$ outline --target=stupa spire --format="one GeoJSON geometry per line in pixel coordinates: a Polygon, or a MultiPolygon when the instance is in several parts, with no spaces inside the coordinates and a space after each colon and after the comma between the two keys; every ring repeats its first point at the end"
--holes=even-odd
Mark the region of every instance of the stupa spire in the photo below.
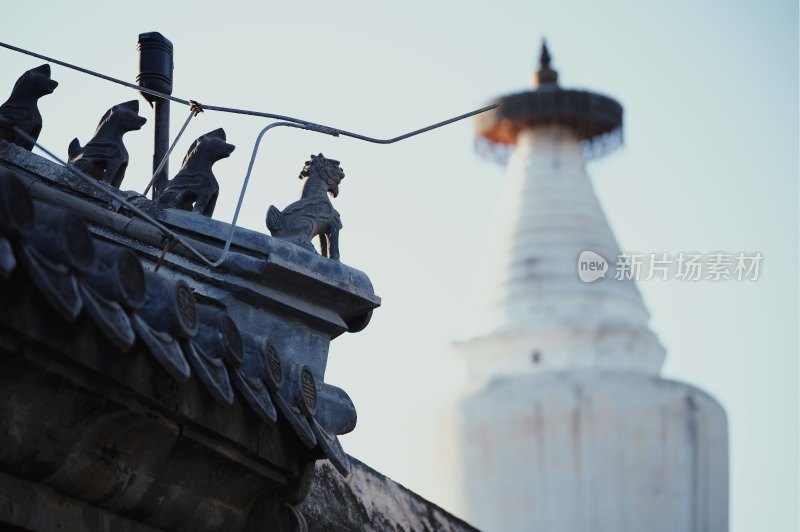
{"type": "Polygon", "coordinates": [[[558,80],[558,72],[551,67],[551,61],[552,59],[545,39],[543,39],[541,49],[539,61],[539,70],[534,73],[534,85],[540,87],[544,85],[557,84],[558,80]]]}

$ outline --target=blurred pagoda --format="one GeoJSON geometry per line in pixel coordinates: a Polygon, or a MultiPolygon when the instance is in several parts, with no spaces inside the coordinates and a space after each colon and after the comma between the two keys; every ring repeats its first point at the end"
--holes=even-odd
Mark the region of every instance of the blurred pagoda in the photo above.
{"type": "Polygon", "coordinates": [[[612,532],[697,530],[725,532],[728,528],[728,437],[725,411],[713,398],[696,388],[659,377],[666,351],[648,325],[649,315],[633,280],[612,274],[621,251],[596,196],[586,170],[586,159],[605,155],[621,145],[623,108],[616,100],[593,92],[562,88],[547,46],[543,43],[534,89],[497,98],[498,108],[475,118],[476,133],[484,154],[508,153],[509,203],[503,206],[510,216],[503,235],[502,269],[496,294],[498,320],[489,334],[456,345],[467,364],[471,384],[460,402],[459,440],[465,519],[487,531],[584,531],[612,532]],[[588,250],[608,263],[606,275],[587,283],[578,278],[579,256],[588,250]]]}

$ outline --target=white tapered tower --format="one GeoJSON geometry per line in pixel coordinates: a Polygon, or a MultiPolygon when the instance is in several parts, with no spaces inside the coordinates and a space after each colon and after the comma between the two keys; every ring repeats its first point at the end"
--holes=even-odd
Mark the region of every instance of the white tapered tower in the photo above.
{"type": "Polygon", "coordinates": [[[585,170],[585,154],[600,155],[620,145],[623,109],[617,101],[595,93],[561,88],[547,49],[543,44],[535,89],[498,99],[499,108],[476,119],[476,130],[484,145],[512,148],[507,175],[512,189],[497,302],[500,318],[490,334],[456,345],[469,367],[470,389],[459,404],[461,461],[466,519],[486,531],[595,532],[682,531],[725,532],[728,528],[728,479],[727,428],[725,412],[713,398],[698,389],[658,376],[666,353],[648,324],[649,315],[633,281],[613,279],[619,248],[585,170]],[[579,278],[578,259],[585,250],[604,258],[610,268],[605,277],[586,283],[579,278]]]}

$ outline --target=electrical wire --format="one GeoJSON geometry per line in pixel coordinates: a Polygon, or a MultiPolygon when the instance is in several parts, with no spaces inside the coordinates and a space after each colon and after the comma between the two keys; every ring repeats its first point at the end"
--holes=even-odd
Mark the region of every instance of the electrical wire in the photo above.
{"type": "MultiPolygon", "coordinates": [[[[315,130],[335,136],[345,136],[373,143],[384,144],[390,144],[475,115],[496,108],[497,104],[490,105],[392,138],[380,139],[324,125],[293,117],[271,113],[229,107],[203,104],[202,108],[206,110],[268,118],[311,126],[315,130]]],[[[0,42],[1,47],[40,59],[133,89],[144,93],[188,106],[192,105],[193,100],[184,99],[137,85],[82,67],[2,42],[0,42]]]]}
{"type": "Polygon", "coordinates": [[[192,118],[196,116],[198,113],[203,112],[202,108],[196,102],[192,102],[197,106],[191,106],[189,115],[157,167],[153,174],[142,195],[146,197],[147,194],[150,188],[154,183],[157,177],[167,162],[171,154],[192,118]]]}

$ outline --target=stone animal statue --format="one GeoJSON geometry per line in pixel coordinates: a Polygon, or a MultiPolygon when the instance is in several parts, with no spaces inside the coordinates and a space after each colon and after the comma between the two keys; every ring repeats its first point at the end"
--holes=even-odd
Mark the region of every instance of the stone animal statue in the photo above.
{"type": "Polygon", "coordinates": [[[137,99],[111,107],[104,115],[98,125],[94,137],[82,148],[77,138],[73,139],[68,148],[69,163],[92,177],[116,188],[120,188],[129,160],[128,153],[123,143],[123,135],[130,131],[139,130],[146,122],[146,118],[138,116],[139,106],[137,99]]]}
{"type": "Polygon", "coordinates": [[[213,164],[218,160],[229,157],[236,147],[226,142],[226,136],[223,129],[219,128],[200,137],[191,145],[183,161],[182,167],[177,175],[167,183],[163,190],[158,192],[155,196],[155,202],[163,207],[180,209],[190,211],[209,217],[213,214],[219,191],[218,183],[212,171],[213,164]]]}
{"type": "Polygon", "coordinates": [[[266,219],[267,226],[274,237],[288,241],[315,252],[311,239],[319,235],[321,254],[334,260],[339,260],[338,236],[342,225],[339,213],[334,209],[328,196],[338,197],[338,186],[345,175],[338,161],[325,158],[321,152],[318,156],[311,155],[311,160],[307,161],[299,176],[300,179],[306,179],[302,190],[301,199],[291,204],[281,211],[274,206],[269,207],[266,219]]]}
{"type": "Polygon", "coordinates": [[[9,98],[0,108],[0,140],[5,140],[30,151],[33,147],[33,142],[20,137],[13,128],[17,127],[24,131],[35,140],[39,137],[42,127],[42,118],[37,106],[39,98],[52,93],[59,84],[54,80],[50,79],[50,64],[45,64],[25,72],[16,82],[9,98]]]}

